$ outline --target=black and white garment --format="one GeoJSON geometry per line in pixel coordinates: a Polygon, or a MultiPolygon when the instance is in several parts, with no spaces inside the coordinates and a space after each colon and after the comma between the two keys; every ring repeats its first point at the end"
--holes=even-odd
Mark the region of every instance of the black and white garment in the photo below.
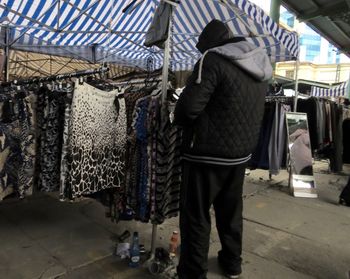
{"type": "Polygon", "coordinates": [[[66,191],[66,181],[68,169],[67,163],[68,155],[68,149],[69,131],[71,115],[71,107],[73,95],[73,92],[68,92],[66,97],[65,104],[64,124],[63,135],[62,152],[61,156],[60,173],[60,199],[64,201],[65,197],[69,195],[66,191]]]}
{"type": "Polygon", "coordinates": [[[21,198],[33,194],[33,181],[35,158],[35,132],[34,125],[35,120],[33,107],[35,101],[33,96],[29,95],[12,93],[8,92],[6,96],[0,96],[0,172],[0,201],[7,196],[16,193],[21,198]]]}
{"type": "Polygon", "coordinates": [[[40,92],[39,98],[42,98],[38,106],[38,110],[41,110],[40,118],[40,155],[39,181],[38,186],[39,190],[46,192],[51,192],[59,190],[60,172],[60,166],[62,147],[62,137],[64,125],[64,118],[65,100],[66,92],[56,91],[50,91],[48,89],[40,92]]]}
{"type": "Polygon", "coordinates": [[[67,183],[66,187],[70,187],[69,192],[72,199],[84,195],[95,193],[108,188],[120,187],[124,184],[125,172],[125,165],[126,123],[125,101],[117,98],[118,90],[107,92],[93,87],[85,83],[81,85],[78,81],[75,86],[72,107],[69,131],[68,150],[68,157],[67,164],[68,168],[67,177],[67,183]]]}
{"type": "Polygon", "coordinates": [[[24,198],[25,196],[29,196],[33,194],[34,188],[35,163],[36,161],[36,112],[35,114],[36,96],[30,92],[23,100],[21,116],[21,147],[22,159],[21,166],[19,170],[19,194],[20,198],[24,198]]]}
{"type": "Polygon", "coordinates": [[[163,223],[168,218],[175,217],[178,215],[180,202],[180,189],[182,173],[181,155],[182,133],[182,129],[178,126],[172,125],[170,119],[169,114],[165,114],[162,119],[159,131],[157,134],[157,139],[156,148],[157,152],[156,159],[156,184],[155,199],[156,207],[152,222],[159,224],[163,223]]]}

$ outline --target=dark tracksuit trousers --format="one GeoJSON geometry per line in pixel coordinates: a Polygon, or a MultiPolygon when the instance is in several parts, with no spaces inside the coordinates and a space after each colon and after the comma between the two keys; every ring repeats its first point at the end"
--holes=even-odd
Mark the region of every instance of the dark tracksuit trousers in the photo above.
{"type": "Polygon", "coordinates": [[[183,166],[183,181],[181,191],[181,206],[180,219],[181,241],[181,252],[178,273],[180,279],[205,279],[208,269],[208,256],[211,225],[210,211],[211,205],[214,205],[216,220],[216,224],[222,246],[222,250],[219,253],[219,259],[221,263],[230,274],[236,274],[241,272],[242,234],[242,212],[243,206],[242,195],[246,163],[235,166],[218,166],[184,161],[183,166]]]}
{"type": "Polygon", "coordinates": [[[350,176],[347,184],[343,190],[342,191],[340,195],[340,198],[345,200],[347,204],[349,204],[350,206],[350,176]]]}

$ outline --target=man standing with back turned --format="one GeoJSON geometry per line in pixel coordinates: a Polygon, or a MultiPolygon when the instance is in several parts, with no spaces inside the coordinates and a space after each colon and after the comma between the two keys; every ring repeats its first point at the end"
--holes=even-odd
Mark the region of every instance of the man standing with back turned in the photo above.
{"type": "Polygon", "coordinates": [[[181,251],[178,275],[180,279],[205,279],[208,271],[208,256],[210,233],[211,228],[210,207],[214,205],[217,227],[222,247],[218,254],[218,261],[228,278],[238,278],[241,273],[242,233],[242,209],[243,205],[242,194],[246,164],[250,159],[258,139],[264,108],[265,95],[268,85],[267,81],[272,77],[272,68],[266,52],[240,37],[234,37],[232,32],[227,25],[218,20],[213,20],[204,29],[199,38],[197,48],[204,55],[197,63],[185,89],[178,100],[175,111],[175,123],[184,127],[183,142],[183,180],[181,192],[181,209],[180,218],[181,240],[181,251]]]}

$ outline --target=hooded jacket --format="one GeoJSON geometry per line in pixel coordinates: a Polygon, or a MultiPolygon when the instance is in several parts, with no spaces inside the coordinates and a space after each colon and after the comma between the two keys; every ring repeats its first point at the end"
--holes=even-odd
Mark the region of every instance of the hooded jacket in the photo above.
{"type": "Polygon", "coordinates": [[[264,108],[265,96],[268,86],[267,81],[272,77],[272,68],[268,56],[264,50],[253,45],[241,38],[232,38],[232,34],[224,23],[215,20],[207,25],[200,36],[197,47],[203,54],[202,58],[197,63],[192,74],[188,80],[186,86],[177,103],[175,111],[175,123],[184,127],[183,142],[184,160],[223,165],[236,165],[249,161],[258,139],[264,108]]]}

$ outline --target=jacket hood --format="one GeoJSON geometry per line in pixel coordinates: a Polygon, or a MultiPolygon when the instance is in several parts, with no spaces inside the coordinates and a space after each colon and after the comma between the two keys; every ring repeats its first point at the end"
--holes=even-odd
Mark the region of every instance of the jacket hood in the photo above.
{"type": "Polygon", "coordinates": [[[217,47],[209,49],[204,53],[202,57],[200,62],[199,75],[197,80],[197,84],[201,82],[201,76],[203,61],[205,56],[208,52],[212,52],[216,53],[225,57],[234,64],[243,70],[256,79],[260,81],[266,81],[272,78],[273,71],[270,60],[265,50],[250,43],[246,41],[241,41],[236,43],[230,43],[217,47]]]}
{"type": "Polygon", "coordinates": [[[232,31],[230,29],[225,23],[218,20],[214,19],[205,26],[198,39],[198,42],[196,46],[198,50],[202,53],[203,53],[209,49],[220,46],[224,44],[229,40],[233,38],[234,38],[232,31]]]}

